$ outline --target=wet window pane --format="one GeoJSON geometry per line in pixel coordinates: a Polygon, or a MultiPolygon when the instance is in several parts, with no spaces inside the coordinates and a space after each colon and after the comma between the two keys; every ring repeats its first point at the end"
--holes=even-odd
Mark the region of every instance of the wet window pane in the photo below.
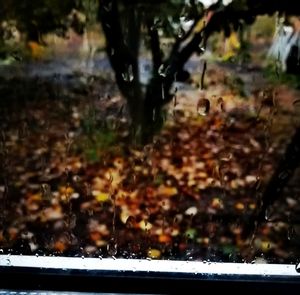
{"type": "Polygon", "coordinates": [[[8,254],[159,259],[228,262],[269,263],[298,263],[300,246],[299,205],[300,150],[299,91],[300,22],[295,4],[269,6],[258,1],[210,1],[71,1],[12,1],[6,1],[0,13],[0,254],[8,254]]]}

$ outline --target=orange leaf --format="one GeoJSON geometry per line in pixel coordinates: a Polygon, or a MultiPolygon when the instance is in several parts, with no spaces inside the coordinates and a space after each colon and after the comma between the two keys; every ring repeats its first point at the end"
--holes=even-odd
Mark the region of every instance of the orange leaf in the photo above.
{"type": "Polygon", "coordinates": [[[171,243],[172,241],[171,237],[169,235],[165,234],[161,234],[159,237],[159,239],[158,239],[160,243],[171,243]]]}
{"type": "Polygon", "coordinates": [[[167,187],[163,185],[161,185],[158,189],[158,194],[166,196],[172,196],[177,194],[178,192],[177,188],[175,187],[167,187]]]}
{"type": "Polygon", "coordinates": [[[57,241],[56,241],[53,247],[56,251],[62,252],[66,250],[67,248],[67,246],[63,241],[59,240],[57,241]]]}
{"type": "Polygon", "coordinates": [[[93,231],[91,232],[90,233],[90,239],[95,242],[101,239],[101,234],[97,231],[93,231]]]}

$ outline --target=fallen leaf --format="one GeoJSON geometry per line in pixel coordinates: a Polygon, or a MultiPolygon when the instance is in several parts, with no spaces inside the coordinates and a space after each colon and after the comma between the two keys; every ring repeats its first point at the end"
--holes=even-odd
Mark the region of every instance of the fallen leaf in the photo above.
{"type": "Polygon", "coordinates": [[[147,256],[152,259],[157,259],[161,257],[161,251],[157,249],[153,248],[152,248],[148,250],[147,256]]]}

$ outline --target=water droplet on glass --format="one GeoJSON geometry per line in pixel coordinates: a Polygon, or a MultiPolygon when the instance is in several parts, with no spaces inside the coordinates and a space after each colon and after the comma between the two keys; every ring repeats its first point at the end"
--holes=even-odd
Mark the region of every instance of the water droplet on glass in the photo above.
{"type": "Polygon", "coordinates": [[[270,221],[272,213],[270,209],[266,209],[265,214],[265,219],[266,221],[270,221]]]}
{"type": "Polygon", "coordinates": [[[296,108],[296,106],[300,106],[300,99],[297,99],[293,101],[293,104],[296,108]]]}
{"type": "Polygon", "coordinates": [[[110,256],[115,256],[117,253],[117,244],[114,239],[112,239],[108,242],[107,247],[107,251],[110,256]]]}
{"type": "Polygon", "coordinates": [[[205,52],[205,48],[203,46],[199,46],[200,53],[204,53],[205,52]]]}
{"type": "Polygon", "coordinates": [[[184,29],[181,27],[179,27],[177,31],[177,34],[178,38],[183,38],[183,37],[185,33],[184,29]]]}
{"type": "Polygon", "coordinates": [[[293,226],[289,226],[288,228],[287,235],[288,240],[291,240],[293,237],[295,233],[295,230],[293,226]]]}
{"type": "Polygon", "coordinates": [[[41,190],[42,197],[47,200],[50,200],[52,195],[51,190],[51,188],[49,184],[45,183],[43,183],[40,188],[41,190]]]}
{"type": "Polygon", "coordinates": [[[221,152],[220,156],[220,160],[224,162],[227,162],[231,160],[232,158],[232,154],[229,152],[221,152]]]}
{"type": "Polygon", "coordinates": [[[158,74],[163,77],[166,77],[167,74],[169,69],[169,66],[164,67],[166,66],[163,64],[162,63],[158,69],[158,74]]]}
{"type": "Polygon", "coordinates": [[[122,77],[125,82],[132,82],[134,78],[133,72],[132,65],[130,65],[128,66],[126,71],[122,73],[122,77]]]}
{"type": "Polygon", "coordinates": [[[200,98],[197,104],[197,113],[202,116],[206,116],[209,112],[210,108],[210,101],[208,99],[204,98],[200,98]]]}
{"type": "Polygon", "coordinates": [[[176,107],[177,103],[177,97],[175,94],[173,97],[173,107],[176,107]]]}
{"type": "Polygon", "coordinates": [[[109,184],[112,184],[113,180],[113,177],[111,173],[109,173],[109,180],[108,178],[109,184]]]}
{"type": "Polygon", "coordinates": [[[70,216],[69,223],[69,228],[71,229],[75,228],[76,224],[76,222],[77,218],[75,214],[73,214],[70,216]]]}
{"type": "Polygon", "coordinates": [[[6,260],[6,265],[9,265],[7,266],[11,265],[11,261],[8,257],[6,260]]]}
{"type": "Polygon", "coordinates": [[[112,8],[112,1],[110,1],[105,5],[103,7],[108,13],[112,8]]]}
{"type": "Polygon", "coordinates": [[[284,180],[289,176],[290,172],[287,170],[285,170],[281,172],[278,177],[280,178],[278,179],[284,180]]]}
{"type": "Polygon", "coordinates": [[[224,112],[225,110],[224,101],[222,97],[219,97],[217,101],[217,104],[221,112],[224,112]]]}
{"type": "Polygon", "coordinates": [[[80,178],[78,175],[74,175],[72,178],[73,182],[76,183],[80,182],[81,179],[80,178]]]}

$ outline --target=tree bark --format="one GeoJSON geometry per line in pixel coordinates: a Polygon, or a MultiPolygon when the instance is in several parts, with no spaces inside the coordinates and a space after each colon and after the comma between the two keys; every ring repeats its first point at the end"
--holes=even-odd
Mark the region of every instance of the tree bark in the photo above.
{"type": "Polygon", "coordinates": [[[261,205],[259,209],[258,207],[258,212],[256,220],[259,222],[263,222],[265,219],[266,210],[281,196],[283,190],[286,186],[294,174],[295,170],[299,167],[300,163],[300,127],[298,127],[295,133],[285,151],[285,153],[278,165],[278,166],[273,175],[268,183],[266,188],[261,199],[261,205]]]}

